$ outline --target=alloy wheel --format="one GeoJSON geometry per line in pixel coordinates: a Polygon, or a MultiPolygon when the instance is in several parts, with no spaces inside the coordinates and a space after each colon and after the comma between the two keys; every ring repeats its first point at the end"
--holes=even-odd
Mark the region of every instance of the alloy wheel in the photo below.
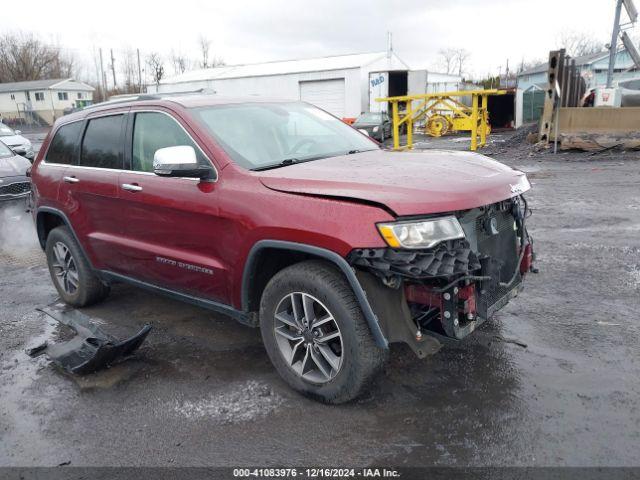
{"type": "Polygon", "coordinates": [[[318,384],[322,384],[331,381],[338,373],[342,365],[343,355],[343,345],[341,332],[334,317],[325,305],[313,296],[302,292],[294,292],[281,299],[276,308],[274,327],[276,342],[283,358],[289,367],[298,375],[307,381],[318,384]]]}
{"type": "Polygon", "coordinates": [[[53,248],[54,260],[53,258],[52,265],[56,280],[64,292],[69,295],[73,295],[77,290],[79,286],[79,276],[75,260],[72,255],[68,247],[63,242],[56,242],[53,248]]]}

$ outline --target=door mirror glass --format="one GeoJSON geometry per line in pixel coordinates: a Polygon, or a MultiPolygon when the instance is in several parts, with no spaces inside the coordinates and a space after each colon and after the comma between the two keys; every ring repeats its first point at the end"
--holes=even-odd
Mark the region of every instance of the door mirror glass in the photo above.
{"type": "Polygon", "coordinates": [[[195,149],[190,146],[173,146],[156,150],[154,155],[153,166],[153,170],[156,175],[170,177],[179,177],[200,178],[204,180],[213,180],[215,177],[214,171],[211,167],[200,165],[197,160],[195,149]]]}

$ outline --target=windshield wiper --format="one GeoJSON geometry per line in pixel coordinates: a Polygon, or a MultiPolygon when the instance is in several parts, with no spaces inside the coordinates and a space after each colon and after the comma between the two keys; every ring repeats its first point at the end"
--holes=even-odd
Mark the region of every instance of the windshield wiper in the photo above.
{"type": "Polygon", "coordinates": [[[260,171],[277,168],[294,164],[300,162],[300,160],[296,158],[287,158],[289,159],[285,159],[278,163],[265,165],[252,168],[253,171],[260,171]]]}
{"type": "Polygon", "coordinates": [[[371,149],[367,149],[363,150],[357,149],[350,150],[345,154],[350,155],[365,152],[371,151],[378,150],[378,148],[373,148],[371,149]]]}
{"type": "Polygon", "coordinates": [[[256,167],[250,170],[256,171],[260,171],[278,168],[295,164],[307,162],[322,159],[328,157],[325,155],[319,155],[319,156],[304,158],[298,158],[294,157],[285,159],[278,163],[261,166],[256,167]]]}

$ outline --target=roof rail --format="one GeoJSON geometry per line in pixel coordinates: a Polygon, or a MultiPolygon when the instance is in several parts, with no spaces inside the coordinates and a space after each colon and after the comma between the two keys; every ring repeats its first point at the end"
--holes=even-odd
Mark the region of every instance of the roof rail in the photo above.
{"type": "Polygon", "coordinates": [[[180,92],[172,92],[148,94],[147,93],[135,94],[125,94],[113,96],[109,100],[86,106],[81,110],[87,110],[98,107],[103,106],[117,104],[127,102],[151,100],[157,100],[179,96],[188,95],[195,95],[216,94],[214,90],[206,88],[202,88],[197,90],[180,92]]]}

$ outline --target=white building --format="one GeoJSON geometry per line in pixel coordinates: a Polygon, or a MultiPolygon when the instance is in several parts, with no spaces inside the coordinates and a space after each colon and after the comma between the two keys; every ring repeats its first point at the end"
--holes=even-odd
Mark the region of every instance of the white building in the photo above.
{"type": "Polygon", "coordinates": [[[258,95],[277,98],[307,101],[320,107],[341,118],[356,118],[361,112],[386,110],[387,105],[376,102],[375,98],[413,93],[455,90],[462,79],[457,76],[432,73],[425,70],[414,71],[392,51],[281,61],[244,65],[226,66],[192,71],[161,80],[160,85],[148,89],[150,93],[185,92],[206,89],[221,95],[232,96],[258,95]]]}
{"type": "Polygon", "coordinates": [[[5,122],[13,120],[17,120],[23,123],[39,123],[51,125],[55,120],[64,114],[65,109],[79,108],[92,103],[94,87],[71,79],[52,79],[9,83],[0,83],[0,113],[5,122]]]}

